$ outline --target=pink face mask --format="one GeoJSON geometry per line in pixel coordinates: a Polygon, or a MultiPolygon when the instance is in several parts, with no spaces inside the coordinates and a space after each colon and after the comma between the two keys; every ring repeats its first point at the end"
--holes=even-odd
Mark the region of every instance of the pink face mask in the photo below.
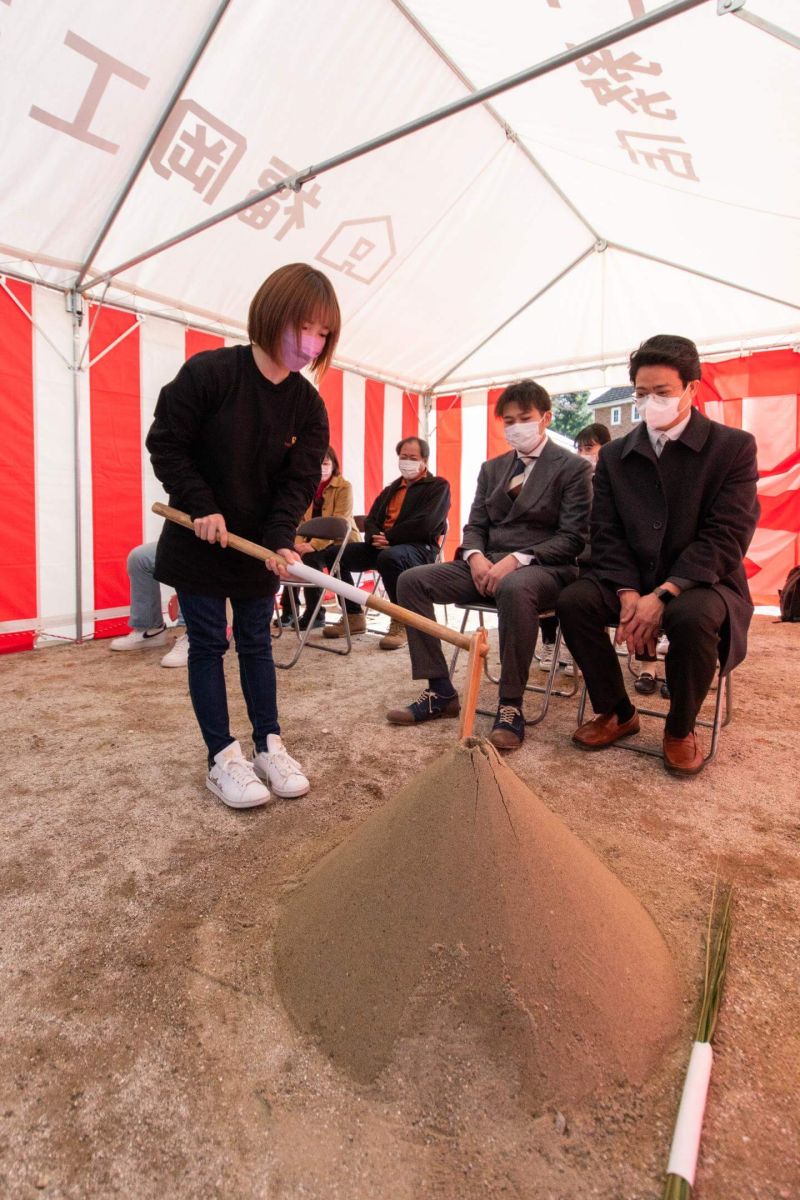
{"type": "Polygon", "coordinates": [[[295,330],[288,328],[283,331],[281,342],[281,356],[283,364],[289,371],[299,371],[320,354],[325,344],[325,338],[302,331],[299,336],[299,342],[295,330]]]}

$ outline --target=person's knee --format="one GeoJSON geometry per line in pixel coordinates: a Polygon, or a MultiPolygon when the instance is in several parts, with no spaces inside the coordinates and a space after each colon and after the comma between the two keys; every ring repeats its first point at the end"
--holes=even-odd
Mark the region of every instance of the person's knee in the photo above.
{"type": "Polygon", "coordinates": [[[153,575],[155,567],[155,561],[156,543],[146,543],[135,547],[130,551],[127,560],[127,570],[129,575],[136,573],[145,573],[153,575]]]}
{"type": "Polygon", "coordinates": [[[587,585],[585,581],[577,580],[562,589],[557,599],[555,607],[557,617],[562,626],[570,624],[577,616],[585,615],[591,608],[596,595],[596,589],[587,585]]]}
{"type": "Polygon", "coordinates": [[[427,566],[423,565],[406,569],[401,572],[397,581],[398,602],[409,608],[414,599],[425,592],[427,566]]]}
{"type": "Polygon", "coordinates": [[[717,605],[712,602],[697,603],[693,597],[690,601],[687,595],[687,601],[681,603],[681,596],[671,602],[665,608],[662,620],[663,630],[671,642],[688,641],[698,638],[716,635],[725,616],[724,604],[717,605]]]}

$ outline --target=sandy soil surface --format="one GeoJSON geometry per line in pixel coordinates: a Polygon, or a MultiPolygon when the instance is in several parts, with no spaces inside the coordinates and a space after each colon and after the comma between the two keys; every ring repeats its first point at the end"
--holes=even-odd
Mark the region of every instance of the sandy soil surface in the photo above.
{"type": "MultiPolygon", "coordinates": [[[[7,755],[0,877],[0,1194],[4,1197],[214,1197],[349,1200],[649,1198],[658,1198],[698,1004],[704,924],[716,866],[737,885],[733,942],[696,1192],[697,1200],[789,1200],[800,1194],[800,939],[799,628],[755,619],[749,658],[735,676],[734,720],[723,736],[718,760],[694,781],[672,779],[657,760],[614,749],[590,756],[569,746],[576,702],[560,699],[510,762],[516,772],[631,890],[653,917],[675,958],[682,993],[683,1031],[640,1087],[616,1083],[562,1111],[525,1104],[467,1026],[443,1029],[438,1047],[408,1033],[375,1081],[361,1085],[327,1060],[290,1022],[275,990],[272,937],[285,900],[313,866],[457,736],[454,721],[411,730],[387,727],[383,708],[413,698],[405,652],[381,653],[373,636],[361,636],[347,660],[309,651],[279,679],[284,738],[313,781],[309,796],[247,813],[228,811],[204,788],[204,756],[190,708],[185,672],[160,669],[158,650],[116,656],[102,643],[25,653],[0,660],[0,718],[7,755]]],[[[230,661],[233,730],[246,742],[247,722],[230,661]]],[[[650,720],[645,735],[658,740],[661,725],[650,720]]],[[[563,911],[564,938],[570,937],[570,912],[563,911]]]]}

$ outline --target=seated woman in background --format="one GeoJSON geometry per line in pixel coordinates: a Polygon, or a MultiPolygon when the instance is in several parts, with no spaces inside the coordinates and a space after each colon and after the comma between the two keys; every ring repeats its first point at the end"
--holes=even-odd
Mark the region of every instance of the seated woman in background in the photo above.
{"type": "MultiPolygon", "coordinates": [[[[311,504],[304,515],[301,524],[316,517],[343,517],[350,523],[351,530],[348,541],[361,541],[353,516],[353,496],[352,485],[341,476],[338,457],[333,446],[329,446],[322,461],[322,476],[311,504]]],[[[332,544],[330,540],[320,539],[304,540],[298,537],[295,541],[294,548],[306,565],[322,571],[326,562],[324,551],[332,544]]],[[[305,610],[299,618],[300,629],[307,629],[320,593],[318,589],[306,587],[304,591],[305,610]]],[[[285,626],[291,625],[292,619],[288,587],[283,590],[280,623],[285,626]]],[[[320,610],[314,624],[315,628],[325,626],[325,614],[320,610]]]]}

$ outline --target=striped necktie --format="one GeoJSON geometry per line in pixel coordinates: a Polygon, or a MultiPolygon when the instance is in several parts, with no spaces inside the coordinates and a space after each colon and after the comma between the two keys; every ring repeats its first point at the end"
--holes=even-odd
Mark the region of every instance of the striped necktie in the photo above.
{"type": "MultiPolygon", "coordinates": [[[[508,495],[514,500],[519,496],[525,481],[525,476],[526,462],[522,457],[518,455],[514,465],[513,474],[507,489],[508,495]]],[[[532,457],[527,462],[533,462],[532,457]]]]}

